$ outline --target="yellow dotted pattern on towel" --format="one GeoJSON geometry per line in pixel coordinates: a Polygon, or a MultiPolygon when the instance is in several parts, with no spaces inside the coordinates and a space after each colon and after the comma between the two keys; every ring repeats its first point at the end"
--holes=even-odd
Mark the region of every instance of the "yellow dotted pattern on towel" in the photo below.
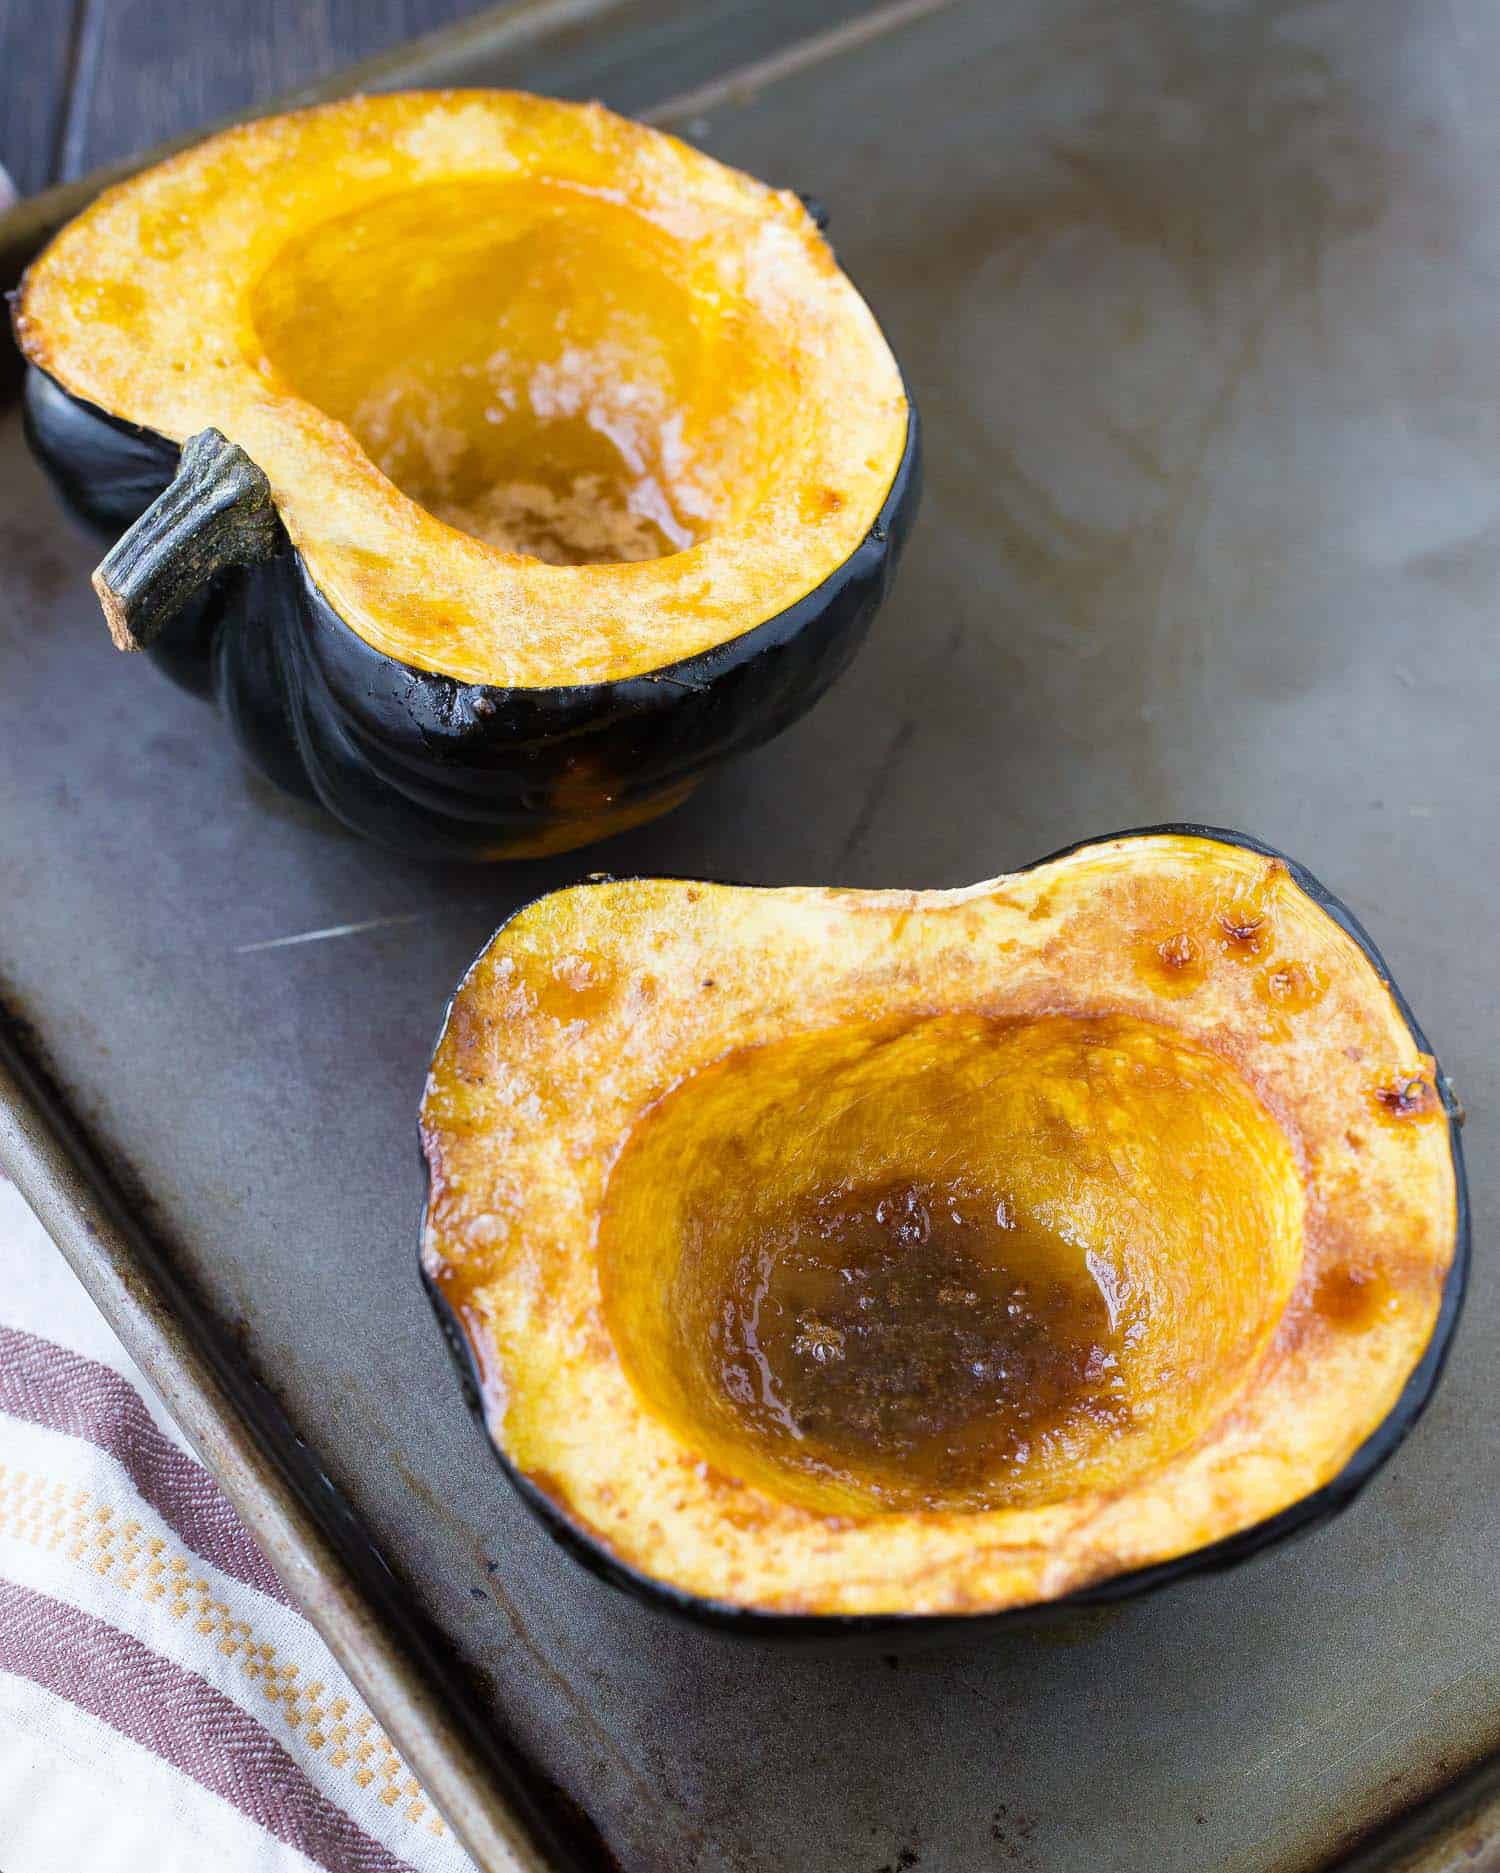
{"type": "Polygon", "coordinates": [[[389,1807],[437,1836],[448,1831],[374,1718],[348,1696],[330,1695],[320,1679],[302,1680],[296,1663],[279,1663],[274,1645],[258,1638],[250,1622],[238,1619],[195,1570],[192,1556],[161,1536],[148,1534],[137,1519],[123,1516],[85,1490],[0,1462],[0,1532],[89,1568],[120,1590],[162,1605],[171,1617],[190,1624],[230,1659],[263,1697],[279,1707],[284,1720],[305,1745],[389,1807]]]}

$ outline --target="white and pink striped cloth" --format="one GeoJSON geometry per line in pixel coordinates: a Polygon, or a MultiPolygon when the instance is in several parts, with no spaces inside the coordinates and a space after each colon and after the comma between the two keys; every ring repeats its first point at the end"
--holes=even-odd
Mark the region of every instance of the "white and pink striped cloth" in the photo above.
{"type": "MultiPolygon", "coordinates": [[[[276,1576],[207,1472],[192,1455],[14,1188],[0,1176],[0,1870],[10,1873],[471,1873],[471,1864],[310,1626],[288,1603],[276,1576]]],[[[0,167],[0,213],[15,196],[0,167]]]]}
{"type": "MultiPolygon", "coordinates": [[[[200,1466],[14,1188],[0,1176],[0,1870],[8,1873],[463,1873],[473,1867],[310,1626],[288,1603],[276,1576],[207,1472],[200,1466]]],[[[0,213],[15,196],[0,167],[0,213]]]]}
{"type": "Polygon", "coordinates": [[[13,1187],[0,1178],[0,1869],[13,1873],[381,1873],[472,1873],[471,1864],[310,1626],[289,1604],[272,1570],[209,1475],[192,1454],[13,1187]]]}

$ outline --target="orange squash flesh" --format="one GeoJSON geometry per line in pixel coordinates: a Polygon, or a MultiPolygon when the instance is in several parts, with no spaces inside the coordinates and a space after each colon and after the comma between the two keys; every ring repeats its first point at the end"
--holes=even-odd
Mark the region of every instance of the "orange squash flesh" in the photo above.
{"type": "Polygon", "coordinates": [[[788,610],[846,563],[873,526],[903,458],[909,413],[897,366],[875,322],[795,194],[773,190],[669,137],[603,110],[512,93],[455,91],[366,96],[225,131],[108,192],[63,230],[27,274],[14,318],[25,355],[76,398],[178,443],[212,425],[236,442],[266,472],[278,512],[315,585],[345,622],[376,649],[410,666],[473,683],[540,688],[613,682],[691,657],[788,610]]]}
{"type": "Polygon", "coordinates": [[[1390,1413],[1432,1336],[1455,1251],[1459,1198],[1448,1123],[1430,1060],[1367,954],[1273,857],[1208,837],[1131,835],[959,893],[765,891],[658,880],[611,881],[544,897],[501,930],[459,989],[432,1066],[422,1123],[432,1182],[423,1261],[478,1362],[490,1432],[509,1463],[604,1555],[681,1593],[742,1608],[802,1614],[969,1613],[1025,1605],[1183,1555],[1262,1523],[1328,1484],[1390,1413]]]}

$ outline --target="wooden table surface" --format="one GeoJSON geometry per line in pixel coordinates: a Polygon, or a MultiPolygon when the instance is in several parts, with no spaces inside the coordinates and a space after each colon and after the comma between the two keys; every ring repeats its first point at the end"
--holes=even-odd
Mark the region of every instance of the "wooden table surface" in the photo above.
{"type": "Polygon", "coordinates": [[[0,160],[22,193],[33,192],[316,79],[329,71],[479,10],[486,0],[195,0],[188,6],[164,6],[160,0],[0,0],[0,160]]]}

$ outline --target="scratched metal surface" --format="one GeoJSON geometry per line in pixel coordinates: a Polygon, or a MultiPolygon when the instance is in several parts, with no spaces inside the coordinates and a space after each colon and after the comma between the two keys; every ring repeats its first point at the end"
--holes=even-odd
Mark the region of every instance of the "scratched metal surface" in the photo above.
{"type": "Polygon", "coordinates": [[[1495,1164],[1500,697],[1491,645],[1500,559],[1500,201],[1491,184],[1499,151],[1500,14],[1375,0],[1214,6],[975,0],[942,8],[689,115],[686,128],[719,155],[815,191],[831,206],[837,247],[891,331],[928,420],[929,497],[901,584],[860,663],[815,715],[662,824],[584,855],[479,875],[419,866],[366,850],[245,774],[200,706],[110,652],[83,580],[91,555],[56,517],[7,414],[0,426],[6,604],[0,612],[0,962],[87,1125],[139,1173],[190,1270],[476,1676],[482,1694],[599,1821],[629,1869],[1101,1873],[1304,1870],[1500,1743],[1500,1434],[1493,1409],[1495,1164]],[[516,902],[592,867],[928,887],[971,881],[1086,834],[1176,817],[1242,826],[1299,855],[1368,920],[1469,1102],[1477,1255],[1471,1302],[1444,1390],[1418,1432],[1350,1515],[1296,1548],[1065,1629],[887,1660],[773,1653],[670,1625],[582,1576],[506,1494],[462,1405],[413,1271],[420,1192],[411,1120],[441,1003],[470,953],[516,902]]]}

